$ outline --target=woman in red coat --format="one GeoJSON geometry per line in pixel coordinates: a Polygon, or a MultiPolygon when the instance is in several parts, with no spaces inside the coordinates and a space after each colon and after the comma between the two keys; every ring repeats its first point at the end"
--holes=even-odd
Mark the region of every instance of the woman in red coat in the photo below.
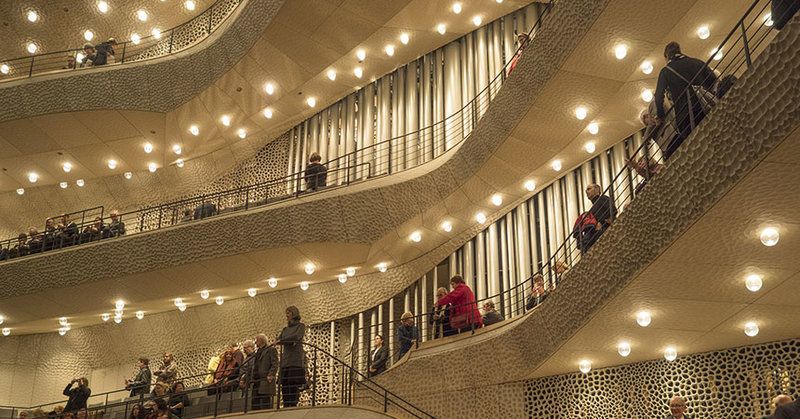
{"type": "Polygon", "coordinates": [[[482,327],[482,321],[480,312],[477,306],[473,291],[465,284],[461,275],[454,275],[450,281],[452,292],[437,300],[437,306],[441,307],[451,303],[450,325],[453,330],[457,330],[461,333],[471,330],[473,325],[475,329],[482,327]]]}

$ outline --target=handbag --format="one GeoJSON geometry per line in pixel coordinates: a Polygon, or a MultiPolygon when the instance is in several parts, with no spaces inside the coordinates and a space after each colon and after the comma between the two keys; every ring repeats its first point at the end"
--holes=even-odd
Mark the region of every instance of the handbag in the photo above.
{"type": "Polygon", "coordinates": [[[469,318],[469,313],[460,313],[458,314],[452,314],[450,317],[450,325],[452,329],[460,330],[470,325],[469,318]]]}

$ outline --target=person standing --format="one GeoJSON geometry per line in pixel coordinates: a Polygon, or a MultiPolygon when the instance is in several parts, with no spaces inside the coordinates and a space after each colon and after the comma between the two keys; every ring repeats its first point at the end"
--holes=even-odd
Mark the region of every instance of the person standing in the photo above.
{"type": "Polygon", "coordinates": [[[276,389],[276,375],[279,365],[277,350],[273,346],[269,346],[266,335],[260,333],[256,338],[256,345],[258,349],[255,355],[253,370],[253,386],[251,409],[255,410],[268,409],[273,409],[273,401],[276,389]]]}
{"type": "Polygon", "coordinates": [[[310,155],[308,164],[305,170],[305,176],[306,186],[308,191],[315,191],[325,187],[327,183],[327,168],[321,164],[321,157],[319,153],[315,152],[310,155]]]}
{"type": "Polygon", "coordinates": [[[371,351],[369,359],[368,376],[373,377],[378,375],[386,370],[386,364],[389,356],[388,349],[383,343],[384,339],[382,335],[378,334],[374,339],[375,348],[371,351]]]}
{"type": "Polygon", "coordinates": [[[689,416],[685,415],[687,408],[686,404],[683,398],[679,396],[673,396],[669,401],[670,415],[664,419],[692,419],[689,416]]]}
{"type": "Polygon", "coordinates": [[[87,400],[91,395],[91,391],[88,385],[88,380],[84,377],[73,379],[65,388],[63,392],[63,396],[68,396],[68,401],[64,409],[64,413],[76,412],[87,407],[87,400]],[[77,383],[77,388],[72,386],[77,383]]]}
{"type": "Polygon", "coordinates": [[[157,382],[163,382],[171,386],[175,380],[177,375],[177,364],[174,360],[173,354],[170,352],[166,352],[163,356],[163,363],[162,367],[154,372],[155,377],[157,382]]]}
{"type": "Polygon", "coordinates": [[[140,395],[145,395],[150,392],[151,372],[149,369],[149,359],[143,357],[138,359],[137,363],[140,369],[136,377],[133,381],[125,379],[125,389],[130,391],[130,397],[134,397],[140,395]]]}
{"type": "Polygon", "coordinates": [[[437,300],[437,306],[440,307],[451,304],[450,324],[452,329],[458,330],[462,333],[482,327],[482,319],[473,292],[465,283],[461,275],[455,275],[451,278],[450,283],[452,290],[449,294],[437,300]]]}
{"type": "Polygon", "coordinates": [[[280,360],[280,379],[281,391],[283,395],[283,403],[284,407],[292,407],[297,406],[299,398],[300,387],[305,384],[305,353],[303,347],[303,339],[305,332],[305,325],[300,321],[301,317],[298,309],[294,306],[289,306],[285,311],[287,322],[287,326],[283,328],[277,340],[272,345],[281,345],[283,349],[280,360]]]}
{"type": "MultiPolygon", "coordinates": [[[[434,327],[434,340],[440,337],[445,337],[457,334],[457,331],[451,329],[450,324],[450,305],[439,307],[434,304],[429,319],[429,323],[434,327]]],[[[439,287],[436,292],[436,298],[437,300],[447,295],[447,290],[443,287],[439,287]]]]}
{"type": "Polygon", "coordinates": [[[414,315],[410,312],[404,312],[401,317],[401,325],[398,329],[397,334],[400,345],[400,349],[397,358],[399,361],[419,340],[419,330],[414,324],[414,315]]]}

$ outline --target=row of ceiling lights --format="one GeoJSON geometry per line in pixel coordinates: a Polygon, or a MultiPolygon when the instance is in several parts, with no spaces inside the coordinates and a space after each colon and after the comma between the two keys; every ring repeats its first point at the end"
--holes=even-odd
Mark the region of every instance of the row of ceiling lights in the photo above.
{"type": "MultiPolygon", "coordinates": [[[[768,247],[775,246],[778,242],[780,237],[777,228],[773,227],[766,227],[760,232],[759,237],[762,244],[768,247]]],[[[756,274],[749,274],[745,280],[745,287],[752,292],[756,292],[760,290],[762,286],[762,279],[760,275],[756,274]]],[[[652,316],[650,312],[646,310],[642,310],[635,314],[637,324],[642,327],[646,327],[650,325],[652,321],[652,316]]],[[[757,322],[753,321],[747,321],[743,327],[743,332],[749,337],[754,337],[758,334],[760,330],[757,322]]],[[[620,356],[627,357],[631,352],[631,346],[629,342],[624,341],[618,343],[617,350],[620,356]]],[[[664,356],[667,361],[674,361],[677,357],[677,350],[674,346],[670,346],[664,349],[664,356]]],[[[591,361],[585,359],[578,362],[579,370],[583,373],[588,373],[591,369],[591,361]]]]}

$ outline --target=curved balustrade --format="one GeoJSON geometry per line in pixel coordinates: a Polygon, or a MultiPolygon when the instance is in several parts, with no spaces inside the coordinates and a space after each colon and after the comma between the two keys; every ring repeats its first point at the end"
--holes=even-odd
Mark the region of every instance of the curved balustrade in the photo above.
{"type": "MultiPolygon", "coordinates": [[[[102,66],[118,65],[161,57],[185,50],[195,45],[212,34],[231,14],[242,0],[218,0],[193,19],[155,35],[151,35],[118,43],[115,47],[116,56],[109,56],[109,63],[102,66]]],[[[0,60],[0,82],[32,77],[38,75],[69,71],[91,71],[92,67],[79,67],[84,52],[82,48],[43,53],[10,59],[0,60]],[[76,64],[70,68],[68,62],[70,56],[76,64]]]]}
{"type": "MultiPolygon", "coordinates": [[[[566,226],[565,230],[547,234],[566,238],[554,245],[547,239],[539,245],[549,250],[547,257],[536,265],[536,257],[527,258],[533,263],[529,268],[532,274],[518,281],[513,281],[513,264],[503,262],[499,272],[494,273],[497,292],[489,292],[487,297],[476,297],[476,302],[462,305],[469,306],[476,303],[479,308],[484,302],[492,301],[505,320],[523,315],[543,302],[549,293],[555,291],[571,267],[579,263],[583,255],[598,240],[602,240],[602,232],[592,236],[583,235],[571,224],[574,218],[555,223],[566,226]]],[[[687,114],[683,120],[662,124],[637,146],[640,136],[636,135],[626,144],[620,144],[623,150],[633,150],[629,155],[632,164],[628,164],[604,183],[608,185],[602,194],[609,197],[614,210],[612,220],[621,214],[646,185],[652,176],[656,176],[667,161],[654,141],[684,123],[693,129],[701,122],[687,114]]],[[[705,63],[718,74],[718,80],[731,76],[740,77],[751,65],[753,59],[762,53],[774,35],[771,19],[765,19],[770,7],[770,0],[755,0],[747,11],[718,47],[719,51],[726,51],[726,55],[720,59],[712,56],[705,63]]],[[[359,324],[351,349],[353,356],[352,362],[364,370],[369,353],[369,344],[373,335],[380,334],[389,338],[390,351],[394,351],[390,358],[397,361],[393,346],[394,332],[400,325],[400,319],[391,319],[387,321],[375,321],[375,313],[383,309],[380,307],[363,312],[358,318],[372,318],[371,324],[359,324]]],[[[429,322],[435,312],[427,311],[413,315],[415,323],[423,333],[417,343],[434,339],[436,335],[441,336],[434,327],[420,327],[429,322]]],[[[491,251],[500,253],[501,257],[510,259],[515,256],[504,248],[514,246],[515,239],[499,240],[491,251]]],[[[701,85],[713,79],[703,79],[703,73],[698,73],[690,82],[695,85],[701,85]]],[[[522,223],[532,228],[540,222],[529,213],[522,223]]],[[[468,266],[459,262],[453,263],[451,257],[450,274],[463,272],[455,265],[468,266]]],[[[480,271],[488,283],[488,269],[471,266],[470,270],[480,271]]],[[[411,286],[410,290],[425,289],[425,279],[411,286]]],[[[519,207],[535,208],[534,196],[519,207]]],[[[520,238],[531,241],[531,247],[535,247],[536,232],[531,232],[529,237],[520,238]]],[[[420,306],[427,310],[425,298],[420,305],[413,301],[408,307],[420,306]]],[[[461,333],[475,334],[474,325],[461,333]]],[[[587,183],[600,183],[599,176],[587,183]]],[[[665,112],[675,114],[670,106],[665,112]]],[[[501,233],[511,231],[498,227],[501,233]]],[[[465,252],[471,252],[474,248],[466,248],[465,252]]],[[[597,158],[602,161],[606,153],[597,158]]]]}

